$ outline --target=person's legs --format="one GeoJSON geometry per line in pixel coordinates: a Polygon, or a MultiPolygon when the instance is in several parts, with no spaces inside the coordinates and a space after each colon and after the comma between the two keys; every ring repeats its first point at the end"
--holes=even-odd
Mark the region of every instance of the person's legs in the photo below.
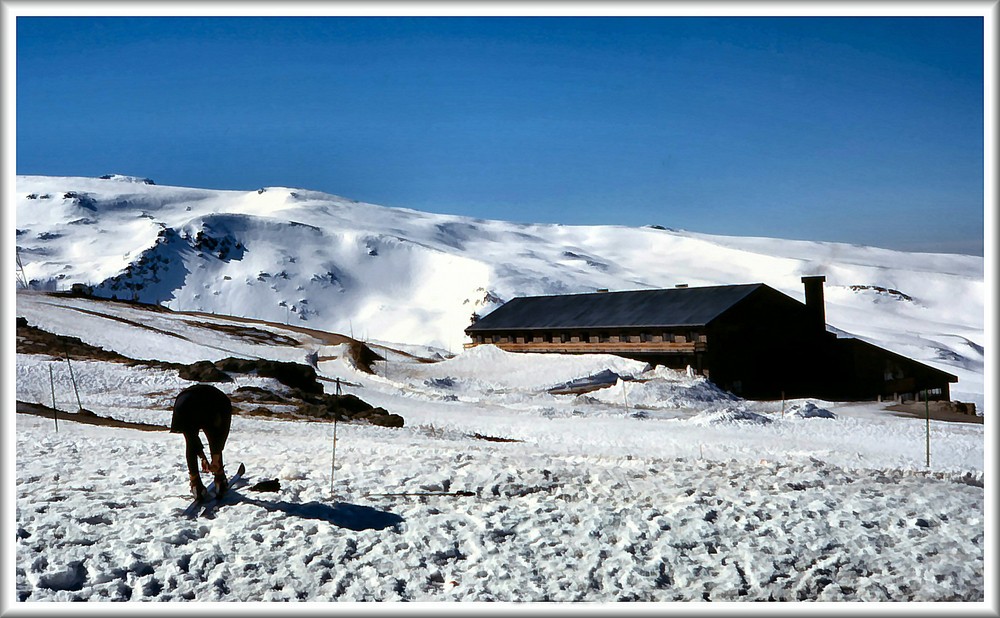
{"type": "Polygon", "coordinates": [[[208,422],[205,428],[205,432],[208,439],[211,458],[209,469],[214,474],[217,490],[217,495],[221,496],[229,486],[224,468],[223,452],[230,428],[231,422],[231,405],[228,398],[213,403],[210,413],[206,415],[208,422]]]}
{"type": "Polygon", "coordinates": [[[199,457],[204,457],[204,451],[203,446],[197,431],[184,433],[186,448],[185,454],[189,475],[190,488],[195,498],[199,499],[203,498],[206,492],[206,488],[201,480],[198,468],[198,461],[199,457]]]}

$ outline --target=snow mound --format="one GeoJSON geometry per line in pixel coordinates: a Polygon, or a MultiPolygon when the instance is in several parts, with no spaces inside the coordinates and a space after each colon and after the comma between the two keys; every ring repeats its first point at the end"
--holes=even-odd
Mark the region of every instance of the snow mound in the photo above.
{"type": "Polygon", "coordinates": [[[635,380],[627,381],[620,380],[611,388],[606,388],[589,394],[595,399],[608,403],[617,403],[622,401],[622,392],[630,405],[651,409],[666,408],[704,407],[705,403],[733,402],[738,401],[737,397],[721,389],[703,377],[663,367],[657,367],[638,376],[635,380]]]}
{"type": "Polygon", "coordinates": [[[836,415],[827,409],[821,408],[809,401],[804,404],[796,404],[788,409],[788,413],[794,417],[803,418],[822,418],[835,419],[836,415]]]}
{"type": "Polygon", "coordinates": [[[767,425],[773,422],[773,419],[763,415],[740,408],[723,407],[719,409],[707,410],[691,418],[689,422],[696,425],[703,426],[737,423],[742,424],[767,425]]]}
{"type": "Polygon", "coordinates": [[[456,379],[475,379],[495,388],[515,388],[519,390],[544,390],[606,371],[610,371],[620,376],[635,376],[648,369],[646,363],[606,354],[567,355],[507,352],[494,345],[481,345],[469,349],[451,359],[429,365],[421,372],[423,380],[447,378],[456,379]]]}
{"type": "Polygon", "coordinates": [[[606,369],[597,373],[565,382],[549,389],[549,392],[555,394],[570,394],[608,387],[617,383],[621,377],[616,373],[608,369],[606,369]]]}

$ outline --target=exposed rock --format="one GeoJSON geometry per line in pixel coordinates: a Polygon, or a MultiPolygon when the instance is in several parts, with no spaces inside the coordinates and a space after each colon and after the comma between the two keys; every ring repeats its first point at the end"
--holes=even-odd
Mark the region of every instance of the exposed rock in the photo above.
{"type": "Polygon", "coordinates": [[[358,368],[368,373],[374,373],[372,366],[373,362],[384,360],[384,358],[376,353],[369,347],[361,342],[352,339],[348,344],[347,354],[358,368]]]}
{"type": "Polygon", "coordinates": [[[215,367],[224,372],[254,374],[264,377],[270,377],[293,389],[297,389],[306,393],[323,393],[323,387],[317,380],[316,370],[307,365],[298,363],[257,359],[245,359],[230,357],[214,362],[215,367]]]}
{"type": "Polygon", "coordinates": [[[183,379],[200,382],[232,382],[232,378],[210,361],[205,360],[186,365],[180,366],[178,370],[178,375],[183,379]]]}

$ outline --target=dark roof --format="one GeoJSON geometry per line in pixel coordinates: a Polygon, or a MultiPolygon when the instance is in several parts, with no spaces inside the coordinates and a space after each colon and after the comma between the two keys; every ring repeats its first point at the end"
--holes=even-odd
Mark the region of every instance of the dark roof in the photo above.
{"type": "Polygon", "coordinates": [[[731,307],[765,285],[753,284],[611,292],[514,298],[467,328],[465,332],[507,330],[586,328],[656,327],[698,326],[705,325],[731,307]]]}

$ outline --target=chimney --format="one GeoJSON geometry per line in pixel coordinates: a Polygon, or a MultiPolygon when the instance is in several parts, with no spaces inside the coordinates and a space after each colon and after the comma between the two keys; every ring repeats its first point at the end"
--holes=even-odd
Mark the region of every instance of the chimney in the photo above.
{"type": "Polygon", "coordinates": [[[801,280],[805,288],[805,302],[810,321],[815,329],[820,332],[825,332],[825,311],[824,288],[825,276],[820,275],[816,276],[803,276],[801,280]]]}

